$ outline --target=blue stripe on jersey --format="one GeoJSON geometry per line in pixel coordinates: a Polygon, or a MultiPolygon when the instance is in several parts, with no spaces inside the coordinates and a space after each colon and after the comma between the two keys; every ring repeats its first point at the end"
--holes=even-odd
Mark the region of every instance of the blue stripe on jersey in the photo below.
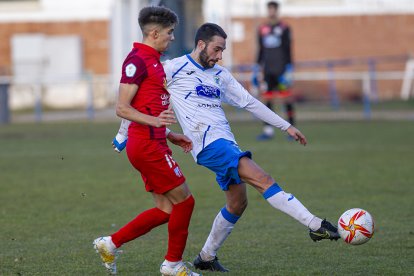
{"type": "Polygon", "coordinates": [[[264,199],[267,199],[276,194],[282,191],[283,191],[280,186],[276,183],[275,183],[267,189],[263,194],[264,199]]]}
{"type": "Polygon", "coordinates": [[[172,76],[173,79],[174,77],[174,76],[182,70],[188,63],[187,61],[183,66],[178,69],[172,76]]]}
{"type": "Polygon", "coordinates": [[[203,139],[203,144],[202,148],[204,149],[205,145],[205,140],[207,133],[209,130],[211,126],[209,125],[207,129],[204,134],[203,139]]]}
{"type": "Polygon", "coordinates": [[[186,55],[187,57],[195,66],[203,71],[207,70],[204,68],[192,59],[192,57],[188,54],[186,55]]]}
{"type": "Polygon", "coordinates": [[[190,92],[186,95],[185,99],[186,99],[190,96],[192,92],[190,92]]]}
{"type": "Polygon", "coordinates": [[[221,69],[220,71],[215,74],[218,75],[223,71],[221,69]]]}
{"type": "Polygon", "coordinates": [[[226,208],[227,207],[223,207],[221,210],[221,213],[224,218],[231,223],[235,224],[238,220],[241,217],[230,213],[226,208]]]}
{"type": "Polygon", "coordinates": [[[197,77],[196,78],[201,82],[199,83],[203,83],[201,79],[197,77]]]}

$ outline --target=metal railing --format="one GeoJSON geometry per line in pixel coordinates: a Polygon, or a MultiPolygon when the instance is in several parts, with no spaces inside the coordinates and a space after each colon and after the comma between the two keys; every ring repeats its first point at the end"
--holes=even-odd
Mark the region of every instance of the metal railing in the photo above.
{"type": "MultiPolygon", "coordinates": [[[[328,93],[331,106],[335,110],[339,109],[340,104],[337,85],[337,81],[341,80],[358,81],[362,83],[361,89],[363,106],[364,118],[371,118],[371,101],[378,101],[378,80],[402,80],[401,94],[401,98],[405,100],[409,99],[413,89],[414,71],[414,60],[410,60],[410,55],[397,55],[395,56],[370,57],[362,58],[352,58],[332,60],[321,60],[296,62],[294,67],[298,70],[292,74],[294,82],[307,81],[326,81],[328,84],[328,93]],[[377,66],[385,64],[394,64],[398,64],[405,65],[405,71],[377,71],[377,66]],[[334,70],[338,68],[349,68],[353,66],[362,66],[366,66],[366,71],[354,71],[348,72],[334,70]],[[326,71],[303,71],[307,69],[317,69],[322,67],[326,71]]],[[[247,82],[252,81],[254,73],[261,75],[256,64],[244,64],[235,66],[231,68],[237,79],[242,82],[247,82]]],[[[259,78],[264,79],[260,76],[259,78]]]]}
{"type": "MultiPolygon", "coordinates": [[[[34,121],[41,122],[43,118],[45,92],[53,86],[56,87],[74,86],[79,85],[83,87],[82,91],[85,91],[84,100],[80,100],[79,103],[74,105],[73,108],[83,106],[86,113],[86,117],[90,120],[95,119],[95,109],[97,105],[106,105],[104,104],[98,104],[96,101],[98,95],[101,102],[108,102],[108,104],[112,104],[114,100],[114,93],[110,93],[108,92],[112,87],[110,79],[107,75],[93,76],[89,74],[85,74],[81,78],[75,79],[70,77],[66,78],[59,78],[51,80],[26,81],[23,79],[16,79],[10,76],[0,76],[0,124],[10,123],[10,114],[11,110],[10,101],[11,97],[18,97],[19,91],[20,90],[28,91],[31,96],[29,107],[34,109],[34,121]]],[[[57,103],[60,99],[56,99],[57,103]]]]}

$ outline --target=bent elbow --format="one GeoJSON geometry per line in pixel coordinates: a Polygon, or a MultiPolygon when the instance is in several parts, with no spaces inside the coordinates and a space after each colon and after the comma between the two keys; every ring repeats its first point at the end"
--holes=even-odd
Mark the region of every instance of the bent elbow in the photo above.
{"type": "Polygon", "coordinates": [[[118,117],[125,118],[126,108],[125,106],[118,104],[117,103],[116,110],[116,114],[118,117]]]}

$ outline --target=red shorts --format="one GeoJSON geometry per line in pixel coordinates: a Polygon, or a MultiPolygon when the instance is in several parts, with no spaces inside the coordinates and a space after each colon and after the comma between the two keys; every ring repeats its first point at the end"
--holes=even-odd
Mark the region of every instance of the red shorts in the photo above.
{"type": "Polygon", "coordinates": [[[140,172],[145,185],[146,190],[149,192],[153,192],[158,194],[162,194],[179,186],[185,182],[185,178],[182,173],[180,168],[176,161],[172,157],[172,152],[167,143],[166,139],[145,140],[139,138],[129,137],[127,141],[126,151],[130,163],[140,172]]]}

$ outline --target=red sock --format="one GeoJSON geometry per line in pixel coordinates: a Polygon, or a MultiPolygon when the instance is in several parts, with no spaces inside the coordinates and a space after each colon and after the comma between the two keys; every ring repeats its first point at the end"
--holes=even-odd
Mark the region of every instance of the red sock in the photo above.
{"type": "Polygon", "coordinates": [[[111,236],[113,242],[117,248],[123,244],[145,234],[154,228],[167,222],[168,222],[170,215],[161,210],[157,208],[152,208],[141,213],[134,219],[124,226],[111,236]]]}
{"type": "Polygon", "coordinates": [[[185,200],[184,201],[174,205],[171,213],[170,218],[168,225],[169,238],[167,255],[165,257],[166,260],[172,262],[181,261],[182,257],[185,247],[188,235],[188,231],[189,225],[195,202],[193,197],[191,194],[190,197],[185,200]]]}

